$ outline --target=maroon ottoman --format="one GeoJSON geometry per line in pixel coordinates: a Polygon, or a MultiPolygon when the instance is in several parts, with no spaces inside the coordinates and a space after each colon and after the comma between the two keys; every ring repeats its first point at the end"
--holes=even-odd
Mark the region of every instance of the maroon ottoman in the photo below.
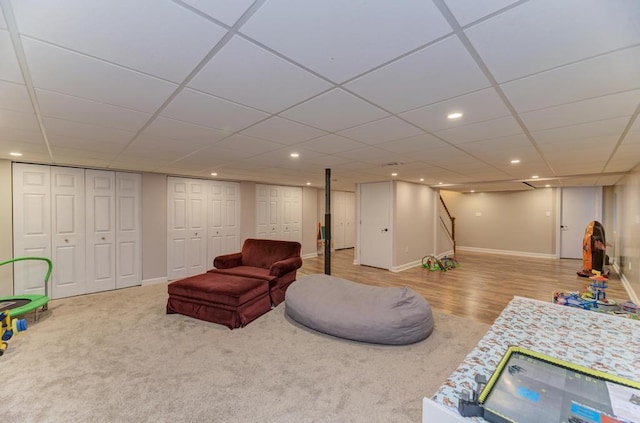
{"type": "Polygon", "coordinates": [[[212,273],[205,273],[174,281],[168,284],[168,291],[167,314],[177,313],[203,320],[224,325],[232,329],[246,325],[271,309],[271,303],[267,281],[243,277],[212,273]]]}

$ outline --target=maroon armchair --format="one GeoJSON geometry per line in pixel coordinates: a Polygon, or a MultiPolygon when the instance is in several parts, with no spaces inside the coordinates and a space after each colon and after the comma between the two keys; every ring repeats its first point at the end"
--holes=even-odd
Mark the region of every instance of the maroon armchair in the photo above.
{"type": "Polygon", "coordinates": [[[241,252],[219,256],[215,258],[213,264],[215,268],[208,271],[208,273],[219,273],[260,279],[268,281],[272,305],[276,306],[284,301],[286,289],[296,278],[296,272],[302,265],[302,260],[300,256],[301,244],[297,242],[262,239],[245,239],[241,252]]]}

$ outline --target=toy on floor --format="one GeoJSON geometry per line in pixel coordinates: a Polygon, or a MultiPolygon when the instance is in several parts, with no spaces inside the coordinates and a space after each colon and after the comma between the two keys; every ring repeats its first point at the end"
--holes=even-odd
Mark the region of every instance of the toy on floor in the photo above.
{"type": "Polygon", "coordinates": [[[8,346],[8,341],[12,338],[14,334],[27,330],[27,324],[25,319],[10,319],[10,311],[4,311],[0,313],[0,320],[2,329],[0,349],[0,356],[3,355],[8,346]]]}
{"type": "Polygon", "coordinates": [[[431,255],[423,257],[422,262],[422,267],[431,271],[445,271],[459,267],[460,265],[457,260],[453,257],[444,256],[442,259],[438,259],[436,256],[431,255]]]}
{"type": "Polygon", "coordinates": [[[583,261],[582,270],[577,272],[578,276],[585,277],[590,277],[595,274],[608,277],[608,270],[604,267],[606,255],[606,241],[604,228],[600,222],[592,221],[587,225],[583,239],[583,261]]]}
{"type": "Polygon", "coordinates": [[[553,303],[563,305],[581,308],[587,310],[589,310],[593,308],[597,308],[597,301],[590,299],[585,299],[580,296],[578,292],[571,292],[567,293],[559,292],[554,293],[553,303]]]}

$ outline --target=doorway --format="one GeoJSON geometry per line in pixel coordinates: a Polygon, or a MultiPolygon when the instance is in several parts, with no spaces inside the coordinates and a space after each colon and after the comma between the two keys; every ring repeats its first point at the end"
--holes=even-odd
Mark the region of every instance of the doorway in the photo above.
{"type": "Polygon", "coordinates": [[[602,218],[602,187],[572,187],[561,189],[561,202],[560,206],[561,210],[560,231],[560,258],[582,259],[582,248],[585,229],[588,223],[595,220],[600,222],[602,218]]]}
{"type": "Polygon", "coordinates": [[[392,263],[392,220],[391,216],[392,194],[392,187],[391,182],[360,184],[360,241],[359,245],[360,255],[360,264],[389,270],[392,263]]]}

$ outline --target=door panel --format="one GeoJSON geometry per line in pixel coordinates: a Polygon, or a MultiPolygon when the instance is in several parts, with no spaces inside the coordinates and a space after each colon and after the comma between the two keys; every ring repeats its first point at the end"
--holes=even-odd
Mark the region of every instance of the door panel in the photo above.
{"type": "Polygon", "coordinates": [[[387,269],[391,268],[392,260],[391,210],[392,198],[391,182],[360,184],[360,235],[361,239],[360,246],[360,264],[387,269]]]}
{"type": "Polygon", "coordinates": [[[560,258],[567,258],[582,259],[582,253],[584,233],[588,223],[595,220],[600,221],[602,214],[602,187],[576,187],[574,188],[562,188],[561,197],[560,258]]]}
{"type": "Polygon", "coordinates": [[[57,167],[51,167],[52,221],[52,247],[54,270],[52,277],[52,298],[61,298],[83,294],[87,292],[85,268],[86,264],[86,234],[85,211],[85,173],[84,169],[57,167]]]}
{"type": "Polygon", "coordinates": [[[87,292],[99,292],[116,288],[116,270],[115,249],[116,244],[115,193],[115,173],[110,171],[86,170],[86,219],[87,247],[86,274],[87,292]]]}
{"type": "MultiPolygon", "coordinates": [[[[51,205],[50,182],[50,167],[15,163],[13,167],[13,208],[14,230],[14,257],[34,256],[39,257],[51,258],[51,205]]],[[[44,261],[23,261],[14,264],[14,294],[45,294],[44,280],[48,267],[44,261]]]]}
{"type": "Polygon", "coordinates": [[[140,174],[117,172],[116,177],[116,196],[117,210],[116,221],[117,231],[116,238],[117,242],[116,255],[116,287],[121,288],[140,285],[142,280],[141,263],[141,221],[140,213],[141,191],[141,182],[142,178],[140,174]]]}

